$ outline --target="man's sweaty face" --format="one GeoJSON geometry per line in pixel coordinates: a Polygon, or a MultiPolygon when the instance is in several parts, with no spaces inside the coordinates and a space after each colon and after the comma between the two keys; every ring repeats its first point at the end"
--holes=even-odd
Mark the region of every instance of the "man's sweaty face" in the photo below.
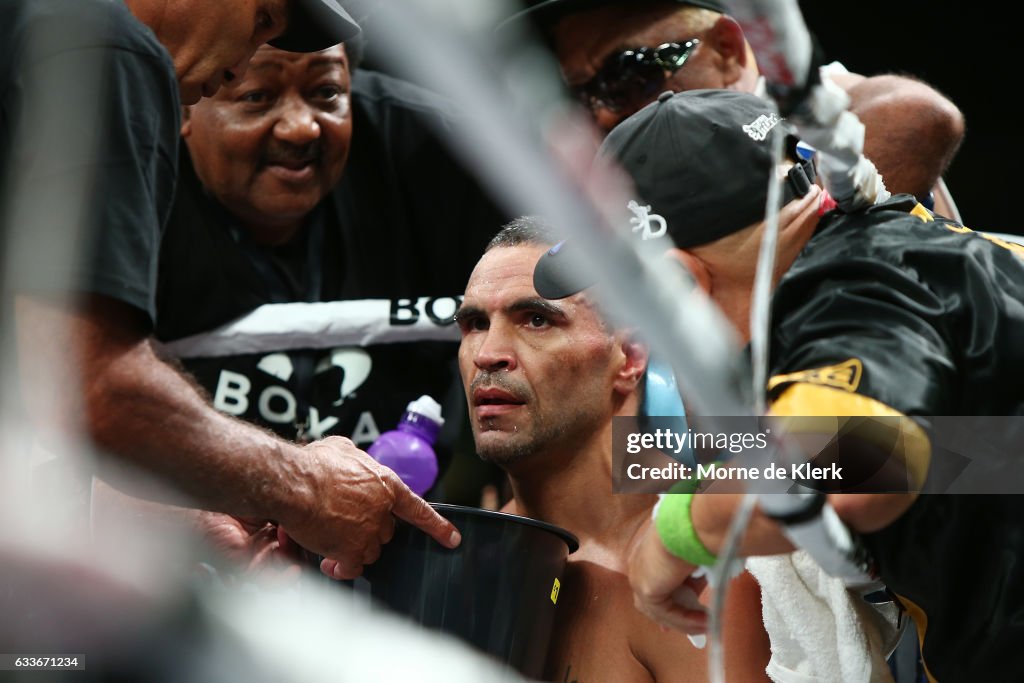
{"type": "Polygon", "coordinates": [[[611,355],[615,340],[582,294],[552,302],[539,297],[533,286],[533,268],[546,246],[525,245],[495,248],[486,253],[472,273],[457,320],[463,337],[458,357],[479,456],[505,466],[544,449],[569,448],[599,421],[608,417],[612,393],[611,355]]]}

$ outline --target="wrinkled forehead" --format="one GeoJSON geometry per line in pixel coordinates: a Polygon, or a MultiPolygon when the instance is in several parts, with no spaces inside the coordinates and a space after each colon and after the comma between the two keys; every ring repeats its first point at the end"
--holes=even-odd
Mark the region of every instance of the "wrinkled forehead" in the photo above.
{"type": "Polygon", "coordinates": [[[249,73],[287,68],[295,70],[309,70],[339,67],[347,68],[347,60],[344,45],[340,44],[318,52],[306,53],[289,52],[264,44],[256,52],[250,61],[249,73]]]}
{"type": "Polygon", "coordinates": [[[501,300],[510,298],[514,299],[526,296],[538,296],[533,284],[533,270],[538,259],[547,249],[547,245],[518,245],[511,247],[500,247],[492,248],[483,255],[472,272],[466,287],[465,298],[474,300],[479,305],[492,300],[496,303],[501,300]]]}
{"type": "Polygon", "coordinates": [[[535,300],[560,312],[568,321],[583,324],[594,323],[603,328],[607,326],[598,309],[586,292],[555,300],[547,300],[539,295],[534,286],[533,274],[537,262],[551,245],[519,245],[512,247],[496,247],[485,253],[471,275],[464,295],[463,308],[490,314],[505,312],[521,306],[524,302],[535,300]]]}

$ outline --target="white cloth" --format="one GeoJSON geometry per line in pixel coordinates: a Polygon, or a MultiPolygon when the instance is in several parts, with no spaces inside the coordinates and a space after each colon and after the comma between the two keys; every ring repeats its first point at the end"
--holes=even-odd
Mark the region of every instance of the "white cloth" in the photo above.
{"type": "Polygon", "coordinates": [[[860,683],[886,683],[894,681],[886,660],[899,638],[898,609],[892,602],[879,605],[868,604],[859,594],[847,589],[841,580],[826,574],[805,551],[797,551],[791,554],[748,558],[745,565],[761,586],[764,625],[771,641],[771,659],[766,671],[775,683],[827,683],[853,681],[860,683]]]}

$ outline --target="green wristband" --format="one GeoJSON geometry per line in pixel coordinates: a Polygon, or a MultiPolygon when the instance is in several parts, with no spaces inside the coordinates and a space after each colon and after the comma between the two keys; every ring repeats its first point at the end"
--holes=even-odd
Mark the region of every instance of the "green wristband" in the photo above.
{"type": "Polygon", "coordinates": [[[691,516],[691,507],[694,494],[690,493],[664,495],[659,504],[655,519],[655,526],[661,540],[668,551],[677,557],[697,566],[713,566],[717,559],[700,540],[693,526],[691,516]]]}

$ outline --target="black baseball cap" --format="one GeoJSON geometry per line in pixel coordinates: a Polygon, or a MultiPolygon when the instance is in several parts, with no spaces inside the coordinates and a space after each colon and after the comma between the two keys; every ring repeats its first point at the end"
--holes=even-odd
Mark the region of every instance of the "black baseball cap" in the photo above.
{"type": "Polygon", "coordinates": [[[566,258],[572,258],[567,242],[563,240],[554,245],[542,255],[535,266],[533,277],[534,288],[540,296],[546,299],[561,299],[580,292],[596,283],[598,279],[597,273],[588,273],[581,269],[572,267],[573,264],[567,262],[566,258]]]}
{"type": "MultiPolygon", "coordinates": [[[[782,188],[784,204],[807,193],[815,176],[812,160],[802,160],[796,153],[797,140],[789,123],[780,117],[773,102],[753,94],[719,89],[663,93],[657,100],[622,122],[606,137],[599,150],[599,159],[615,159],[631,176],[637,196],[629,201],[631,235],[641,240],[672,240],[666,247],[690,248],[715,241],[764,219],[770,177],[776,172],[771,149],[771,134],[777,127],[785,134],[790,158],[798,162],[789,172],[782,188]]],[[[556,254],[546,253],[540,260],[534,274],[534,285],[540,295],[553,300],[577,293],[578,276],[570,280],[563,275],[567,245],[562,245],[556,254]]]]}
{"type": "MultiPolygon", "coordinates": [[[[593,9],[606,5],[615,4],[628,4],[634,6],[638,4],[637,0],[530,0],[532,5],[510,16],[502,22],[502,26],[524,19],[529,19],[540,25],[545,25],[563,16],[593,9]]],[[[719,0],[677,0],[679,4],[702,8],[725,14],[729,13],[726,4],[719,0]]]]}
{"type": "Polygon", "coordinates": [[[359,26],[345,10],[334,0],[290,0],[288,25],[284,34],[268,42],[271,46],[290,52],[315,52],[329,48],[357,36],[361,30],[359,26]]]}

